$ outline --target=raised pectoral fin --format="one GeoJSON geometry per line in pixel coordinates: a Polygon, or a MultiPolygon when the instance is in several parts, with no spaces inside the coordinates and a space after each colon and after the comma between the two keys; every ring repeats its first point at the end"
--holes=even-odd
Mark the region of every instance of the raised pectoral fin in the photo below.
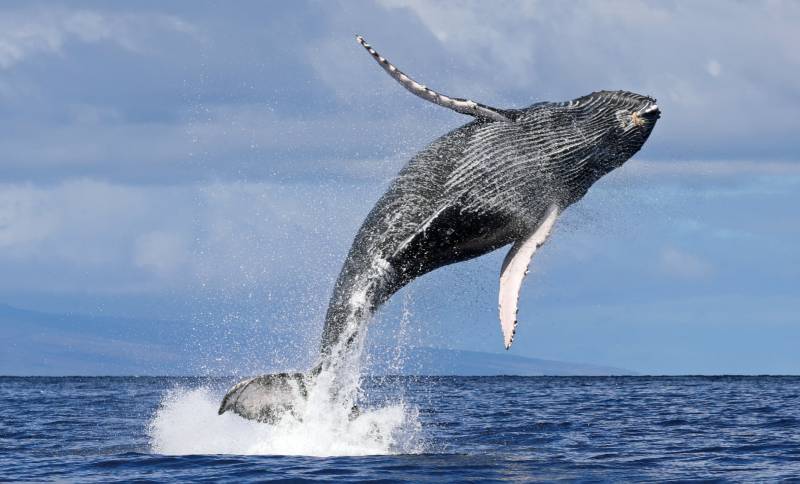
{"type": "Polygon", "coordinates": [[[558,207],[552,205],[546,213],[544,219],[536,230],[526,238],[516,241],[509,252],[504,261],[501,272],[499,298],[499,313],[505,348],[509,349],[513,341],[517,322],[517,318],[519,295],[523,279],[527,274],[530,262],[537,249],[545,242],[551,231],[559,212],[558,207]]]}
{"type": "Polygon", "coordinates": [[[419,97],[462,114],[498,121],[509,122],[514,120],[513,111],[508,111],[481,104],[468,99],[454,98],[437,92],[419,83],[404,73],[373,49],[359,34],[356,39],[359,44],[363,46],[378,64],[394,79],[410,92],[419,97]]]}

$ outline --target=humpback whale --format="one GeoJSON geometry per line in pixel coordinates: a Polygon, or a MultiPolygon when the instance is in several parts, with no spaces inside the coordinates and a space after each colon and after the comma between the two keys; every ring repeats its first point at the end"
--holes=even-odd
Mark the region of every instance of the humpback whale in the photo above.
{"type": "Polygon", "coordinates": [[[408,162],[375,205],[359,229],[337,279],[327,312],[317,364],[307,374],[287,373],[259,376],[237,384],[225,395],[218,413],[230,410],[246,418],[270,422],[293,407],[320,374],[335,372],[352,353],[372,313],[395,293],[416,278],[440,267],[481,256],[504,246],[511,246],[500,270],[498,309],[504,348],[511,348],[516,330],[520,288],[534,254],[547,239],[560,213],[583,197],[594,183],[629,159],[644,145],[661,114],[654,98],[626,91],[599,91],[565,102],[540,102],[523,109],[501,109],[466,99],[447,96],[420,84],[375,51],[360,35],[355,39],[389,75],[414,95],[474,119],[437,139],[408,162]]]}

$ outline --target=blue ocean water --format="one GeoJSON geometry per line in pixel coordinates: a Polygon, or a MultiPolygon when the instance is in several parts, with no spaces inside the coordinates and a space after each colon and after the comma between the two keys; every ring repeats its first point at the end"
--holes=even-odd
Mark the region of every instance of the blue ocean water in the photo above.
{"type": "Polygon", "coordinates": [[[583,480],[594,481],[716,479],[739,481],[769,481],[800,478],[800,377],[402,377],[365,379],[362,392],[362,410],[370,417],[350,426],[319,429],[301,426],[277,428],[215,413],[219,397],[233,380],[138,377],[102,378],[26,378],[4,377],[0,379],[0,479],[16,481],[211,481],[225,479],[237,482],[280,479],[379,481],[521,480],[526,481],[583,480]],[[296,455],[274,455],[278,449],[296,455]]]}

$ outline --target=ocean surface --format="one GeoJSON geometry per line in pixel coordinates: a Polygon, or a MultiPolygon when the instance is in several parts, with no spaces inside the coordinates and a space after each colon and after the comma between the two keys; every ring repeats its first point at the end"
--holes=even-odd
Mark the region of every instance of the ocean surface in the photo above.
{"type": "Polygon", "coordinates": [[[274,426],[246,421],[234,415],[215,415],[219,399],[234,379],[157,378],[153,377],[39,378],[1,377],[0,382],[0,481],[214,481],[222,479],[237,482],[292,479],[352,481],[431,481],[496,480],[547,481],[692,480],[768,481],[800,479],[800,377],[400,377],[365,379],[360,396],[361,415],[352,421],[283,422],[274,426]]]}

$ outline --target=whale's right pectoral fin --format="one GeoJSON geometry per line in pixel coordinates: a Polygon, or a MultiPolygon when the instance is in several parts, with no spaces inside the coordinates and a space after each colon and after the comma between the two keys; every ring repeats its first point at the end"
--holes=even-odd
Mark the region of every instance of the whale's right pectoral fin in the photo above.
{"type": "Polygon", "coordinates": [[[371,47],[361,36],[357,34],[356,39],[359,44],[363,46],[381,67],[394,79],[410,92],[419,97],[462,114],[470,115],[475,117],[497,121],[509,122],[514,121],[517,116],[516,111],[499,109],[466,99],[454,98],[437,92],[419,83],[401,71],[371,47]]]}
{"type": "Polygon", "coordinates": [[[504,348],[509,349],[513,341],[517,323],[517,319],[519,295],[523,279],[527,275],[530,262],[537,249],[545,242],[551,231],[559,212],[558,206],[551,206],[546,213],[544,219],[539,225],[536,230],[527,237],[516,241],[507,255],[502,266],[500,281],[499,302],[499,316],[504,339],[504,348]]]}
{"type": "Polygon", "coordinates": [[[275,422],[288,412],[296,415],[299,406],[303,404],[307,398],[306,379],[302,373],[279,373],[255,377],[238,383],[229,390],[223,399],[218,411],[220,415],[226,412],[231,411],[247,419],[270,423],[275,422]]]}

